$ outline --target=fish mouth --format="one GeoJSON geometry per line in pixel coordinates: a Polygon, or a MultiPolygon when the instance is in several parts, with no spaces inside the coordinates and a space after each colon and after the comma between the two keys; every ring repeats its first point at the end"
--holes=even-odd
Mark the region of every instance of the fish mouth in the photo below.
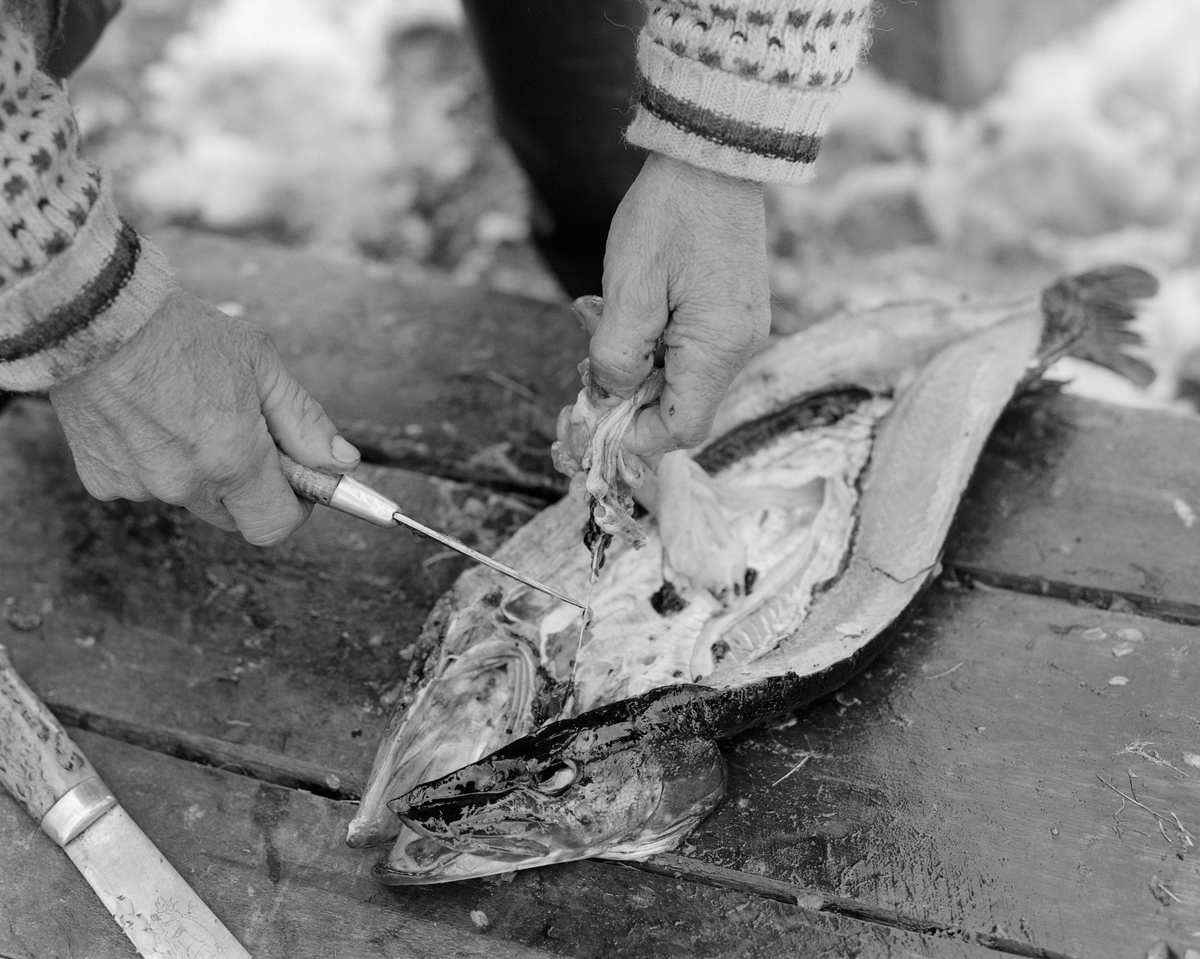
{"type": "Polygon", "coordinates": [[[577,782],[581,772],[581,764],[570,758],[553,758],[546,761],[508,760],[501,759],[470,764],[440,779],[416,786],[403,796],[387,803],[390,810],[405,819],[421,819],[433,814],[454,822],[515,792],[530,790],[550,796],[559,795],[577,782]]]}
{"type": "Polygon", "coordinates": [[[435,781],[420,785],[387,804],[389,809],[418,833],[457,850],[499,857],[544,857],[560,844],[542,834],[547,818],[539,813],[542,800],[560,795],[579,781],[582,766],[571,758],[547,761],[501,760],[471,764],[435,781]]]}

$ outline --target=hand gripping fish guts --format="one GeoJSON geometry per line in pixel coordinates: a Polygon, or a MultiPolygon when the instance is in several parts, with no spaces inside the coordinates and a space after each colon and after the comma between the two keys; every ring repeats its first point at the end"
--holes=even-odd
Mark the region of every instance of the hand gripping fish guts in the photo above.
{"type": "MultiPolygon", "coordinates": [[[[935,575],[950,523],[991,428],[1010,398],[1083,337],[1092,356],[1120,368],[1134,301],[1155,293],[1154,278],[1134,267],[1113,267],[1058,281],[1038,297],[975,304],[903,303],[839,316],[772,345],[744,370],[718,412],[712,440],[691,454],[670,455],[632,491],[647,513],[637,514],[619,487],[597,518],[645,535],[641,549],[615,537],[596,581],[581,643],[580,610],[479,568],[466,571],[426,621],[405,691],[386,731],[348,840],[353,846],[393,843],[375,874],[383,883],[438,883],[588,857],[641,858],[675,847],[723,797],[726,771],[716,742],[833,691],[865,666],[891,637],[887,628],[935,575]]],[[[497,555],[572,595],[585,595],[593,556],[581,539],[593,505],[568,497],[532,519],[497,555]]]]}

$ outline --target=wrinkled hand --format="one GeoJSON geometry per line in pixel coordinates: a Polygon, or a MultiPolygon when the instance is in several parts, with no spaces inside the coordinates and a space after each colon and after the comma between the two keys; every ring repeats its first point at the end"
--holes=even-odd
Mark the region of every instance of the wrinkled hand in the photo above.
{"type": "Polygon", "coordinates": [[[339,435],[319,404],[287,373],[267,334],[252,325],[232,318],[184,292],[177,290],[141,331],[115,355],[51,390],[50,396],[74,454],[77,470],[88,491],[100,499],[160,500],[183,507],[224,530],[239,530],[251,544],[271,545],[284,539],[304,522],[312,508],[295,497],[281,471],[275,444],[306,466],[340,473],[355,468],[359,453],[339,435]]]}
{"type": "Polygon", "coordinates": [[[651,454],[697,445],[708,436],[719,403],[733,378],[766,339],[770,324],[765,245],[765,220],[761,185],[714,173],[652,153],[615,214],[608,237],[603,278],[604,306],[602,316],[585,319],[592,337],[590,349],[592,383],[603,391],[629,397],[650,372],[660,336],[665,346],[665,385],[660,404],[640,411],[625,445],[637,454],[651,454]]]}

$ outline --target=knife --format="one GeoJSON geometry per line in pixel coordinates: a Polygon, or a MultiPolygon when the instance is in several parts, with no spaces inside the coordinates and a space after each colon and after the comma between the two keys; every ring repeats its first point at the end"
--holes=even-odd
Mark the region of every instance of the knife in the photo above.
{"type": "Polygon", "coordinates": [[[329,474],[303,466],[280,450],[279,457],[284,475],[295,492],[304,498],[383,527],[402,525],[445,545],[490,568],[551,596],[582,609],[585,604],[468,546],[457,539],[426,526],[403,513],[398,504],[350,476],[329,474]]]}
{"type": "Polygon", "coordinates": [[[65,730],[14,670],[5,647],[0,644],[0,782],[72,860],[142,957],[157,959],[251,959],[249,955],[126,813],[65,730]]]}

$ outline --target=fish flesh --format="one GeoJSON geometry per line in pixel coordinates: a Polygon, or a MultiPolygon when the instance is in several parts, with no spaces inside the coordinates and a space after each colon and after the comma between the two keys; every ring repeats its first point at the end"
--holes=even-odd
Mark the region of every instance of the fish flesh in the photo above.
{"type": "MultiPolygon", "coordinates": [[[[682,497],[666,492],[664,470],[638,494],[646,508],[641,549],[615,538],[591,594],[589,614],[478,567],[465,572],[429,615],[402,698],[387,727],[347,842],[354,847],[393,843],[374,875],[390,885],[446,882],[582,858],[639,859],[675,847],[722,799],[726,782],[718,741],[830,693],[869,663],[891,636],[887,628],[937,573],[944,539],[988,434],[1012,396],[1082,338],[1094,358],[1127,366],[1133,301],[1156,292],[1154,277],[1135,267],[1112,267],[1060,280],[1037,296],[976,303],[907,302],[838,316],[771,345],[742,371],[718,411],[712,439],[671,467],[684,484],[695,469],[713,477],[714,496],[696,502],[721,514],[720,569],[685,561],[689,520],[670,519],[682,497]]],[[[540,512],[496,554],[572,595],[586,591],[593,555],[582,540],[590,509],[573,497],[540,512]]]]}

